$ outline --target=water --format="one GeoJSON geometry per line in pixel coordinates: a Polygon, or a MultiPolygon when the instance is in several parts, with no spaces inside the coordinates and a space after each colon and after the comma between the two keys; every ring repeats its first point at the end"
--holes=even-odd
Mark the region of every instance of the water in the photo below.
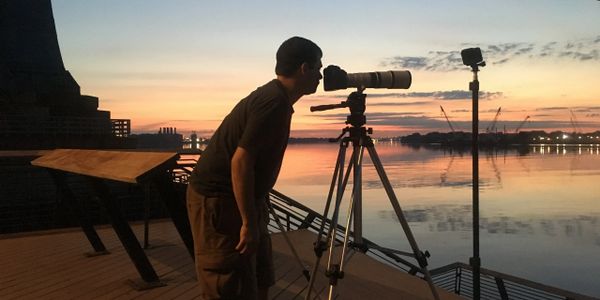
{"type": "MultiPolygon", "coordinates": [[[[483,267],[576,292],[598,297],[600,292],[600,146],[543,146],[537,145],[524,150],[504,150],[480,154],[480,253],[483,267]]],[[[457,261],[467,262],[472,253],[472,194],[470,153],[462,153],[435,148],[413,148],[395,143],[376,143],[376,148],[407,219],[421,249],[431,251],[430,267],[434,268],[457,261]]],[[[335,144],[290,144],[286,153],[276,189],[319,212],[323,211],[339,146],[335,144]]],[[[366,237],[384,246],[406,251],[410,248],[370,160],[365,153],[363,176],[363,228],[366,237]]],[[[347,211],[347,201],[341,207],[347,211]]]]}

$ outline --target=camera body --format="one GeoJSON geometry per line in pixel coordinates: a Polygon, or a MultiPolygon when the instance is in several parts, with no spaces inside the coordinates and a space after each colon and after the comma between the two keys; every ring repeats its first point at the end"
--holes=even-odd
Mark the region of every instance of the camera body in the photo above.
{"type": "Polygon", "coordinates": [[[461,55],[462,59],[464,65],[471,66],[475,66],[479,65],[484,64],[481,49],[477,47],[478,48],[470,48],[464,49],[461,51],[461,55]]]}
{"type": "Polygon", "coordinates": [[[331,91],[353,87],[361,89],[368,88],[406,89],[410,87],[412,80],[411,73],[408,71],[387,71],[375,72],[353,73],[348,73],[339,67],[334,65],[330,65],[324,69],[324,91],[331,91]]]}

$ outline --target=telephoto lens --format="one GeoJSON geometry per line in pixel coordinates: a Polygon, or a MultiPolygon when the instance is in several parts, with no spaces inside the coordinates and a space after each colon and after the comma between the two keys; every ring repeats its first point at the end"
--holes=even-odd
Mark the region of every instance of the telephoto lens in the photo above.
{"type": "Polygon", "coordinates": [[[353,87],[356,88],[376,88],[399,89],[407,89],[410,87],[412,80],[411,72],[404,70],[368,72],[356,73],[348,73],[339,67],[337,66],[331,65],[324,69],[324,87],[325,91],[331,91],[353,87]]]}

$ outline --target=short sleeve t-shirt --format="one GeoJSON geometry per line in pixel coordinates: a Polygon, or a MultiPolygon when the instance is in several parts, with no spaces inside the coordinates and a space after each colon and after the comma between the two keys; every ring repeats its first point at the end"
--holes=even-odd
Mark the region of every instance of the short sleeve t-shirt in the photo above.
{"type": "Polygon", "coordinates": [[[203,152],[190,178],[190,185],[198,192],[206,196],[233,195],[231,176],[231,160],[237,147],[241,147],[256,156],[255,173],[255,195],[257,199],[266,196],[274,185],[279,172],[289,137],[291,118],[294,111],[284,88],[279,80],[275,79],[260,87],[239,102],[221,124],[211,139],[207,147],[203,152]]]}

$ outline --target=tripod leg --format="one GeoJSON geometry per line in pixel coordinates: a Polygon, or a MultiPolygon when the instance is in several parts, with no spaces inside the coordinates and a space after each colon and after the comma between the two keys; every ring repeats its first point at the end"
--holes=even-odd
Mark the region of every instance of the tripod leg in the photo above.
{"type": "Polygon", "coordinates": [[[378,174],[394,210],[401,224],[407,238],[410,244],[414,254],[429,285],[432,293],[435,299],[438,300],[439,296],[435,287],[432,281],[431,276],[427,268],[427,261],[425,255],[420,250],[409,226],[405,218],[402,210],[380,160],[373,144],[367,146],[369,154],[378,174]]]}
{"type": "Polygon", "coordinates": [[[319,243],[324,230],[325,225],[329,212],[331,201],[333,197],[333,193],[336,186],[336,181],[340,181],[342,177],[343,171],[346,152],[347,144],[342,141],[340,144],[340,148],[339,150],[334,172],[330,186],[327,199],[322,221],[320,227],[318,234],[318,241],[319,243]]]}
{"type": "MultiPolygon", "coordinates": [[[[351,160],[347,169],[343,181],[338,182],[338,188],[336,196],[336,201],[328,233],[328,238],[329,246],[327,268],[326,267],[327,272],[331,273],[333,258],[333,251],[335,247],[338,226],[339,212],[341,203],[343,196],[345,190],[352,170],[356,159],[355,153],[353,153],[351,160]]],[[[336,271],[332,273],[336,276],[340,272],[336,271]]],[[[339,266],[340,265],[336,265],[336,270],[338,270],[339,266]]],[[[331,276],[327,275],[329,276],[331,282],[331,276]]]]}
{"type": "MultiPolygon", "coordinates": [[[[349,238],[350,232],[350,225],[351,227],[353,216],[354,218],[354,228],[357,228],[356,224],[359,220],[356,216],[361,210],[360,204],[362,203],[362,179],[361,175],[362,169],[362,160],[364,152],[364,147],[361,146],[359,150],[358,156],[354,168],[353,193],[349,204],[347,220],[346,224],[346,228],[344,236],[344,240],[341,257],[340,268],[340,272],[343,272],[347,246],[349,238]]],[[[359,236],[360,240],[361,241],[357,242],[357,234],[355,230],[354,235],[354,243],[358,243],[362,244],[362,238],[363,237],[359,236]]]]}
{"type": "Polygon", "coordinates": [[[352,152],[351,160],[347,169],[344,177],[343,182],[338,182],[338,187],[336,197],[336,201],[331,221],[331,225],[329,229],[328,240],[330,244],[329,248],[328,263],[328,268],[330,267],[332,260],[332,256],[335,245],[336,238],[338,226],[339,212],[340,205],[343,198],[343,195],[347,185],[349,179],[350,173],[354,166],[357,159],[357,152],[352,152]]]}
{"type": "MultiPolygon", "coordinates": [[[[363,244],[362,225],[362,160],[364,152],[364,146],[356,144],[354,146],[354,152],[359,151],[359,156],[357,160],[356,166],[354,170],[353,192],[354,206],[353,210],[354,216],[354,227],[353,225],[354,233],[354,243],[361,245],[363,244]]],[[[350,224],[347,225],[349,228],[350,224]]]]}
{"type": "MultiPolygon", "coordinates": [[[[343,177],[341,175],[343,172],[343,167],[339,171],[338,183],[336,196],[336,200],[330,224],[328,231],[327,240],[330,243],[328,257],[327,270],[331,269],[332,256],[333,250],[335,246],[337,231],[340,205],[343,198],[343,195],[348,182],[350,176],[350,172],[352,171],[356,157],[354,153],[353,153],[349,164],[343,177]]],[[[311,281],[310,286],[314,285],[315,275],[317,273],[318,267],[320,263],[320,256],[318,256],[315,264],[313,268],[313,272],[311,276],[311,281]]],[[[306,299],[310,299],[310,288],[307,293],[306,299]]],[[[341,165],[343,166],[343,160],[341,165]]],[[[345,159],[345,156],[342,157],[345,159]]],[[[328,216],[324,216],[325,218],[328,216]]]]}
{"type": "Polygon", "coordinates": [[[338,190],[337,188],[336,202],[335,206],[338,207],[338,199],[340,194],[339,187],[342,183],[346,150],[348,143],[343,140],[340,142],[340,146],[334,172],[329,191],[325,209],[315,245],[315,253],[317,257],[311,273],[306,295],[305,298],[306,300],[310,299],[311,294],[322,255],[322,253],[325,249],[324,245],[326,245],[332,232],[333,225],[330,224],[325,242],[322,241],[322,237],[327,219],[334,190],[337,182],[338,190]]]}
{"type": "Polygon", "coordinates": [[[346,260],[346,252],[350,234],[350,225],[351,227],[353,217],[360,208],[356,211],[355,206],[357,203],[361,203],[361,199],[362,195],[361,190],[362,181],[361,183],[362,160],[364,151],[364,147],[353,147],[353,154],[352,165],[354,169],[353,191],[350,199],[348,208],[342,247],[339,264],[331,264],[332,255],[334,246],[333,241],[330,246],[330,254],[327,271],[330,278],[328,298],[329,300],[334,299],[335,289],[338,279],[344,278],[344,268],[346,260]]]}
{"type": "MultiPolygon", "coordinates": [[[[350,233],[350,225],[355,211],[353,208],[356,200],[361,201],[356,196],[356,188],[361,186],[360,175],[363,153],[363,147],[354,146],[353,149],[352,158],[347,171],[341,191],[343,192],[346,188],[350,174],[350,170],[354,169],[354,175],[360,174],[359,176],[354,178],[353,184],[354,186],[349,205],[341,253],[338,264],[333,264],[333,253],[335,246],[335,238],[338,224],[337,223],[340,203],[337,203],[335,215],[335,222],[331,225],[334,226],[332,238],[330,241],[328,262],[327,267],[327,274],[329,278],[329,299],[333,299],[338,279],[343,278],[343,268],[346,255],[346,251],[350,233]]],[[[337,199],[341,201],[341,197],[337,199]]],[[[360,192],[358,194],[360,198],[360,192]]]]}

